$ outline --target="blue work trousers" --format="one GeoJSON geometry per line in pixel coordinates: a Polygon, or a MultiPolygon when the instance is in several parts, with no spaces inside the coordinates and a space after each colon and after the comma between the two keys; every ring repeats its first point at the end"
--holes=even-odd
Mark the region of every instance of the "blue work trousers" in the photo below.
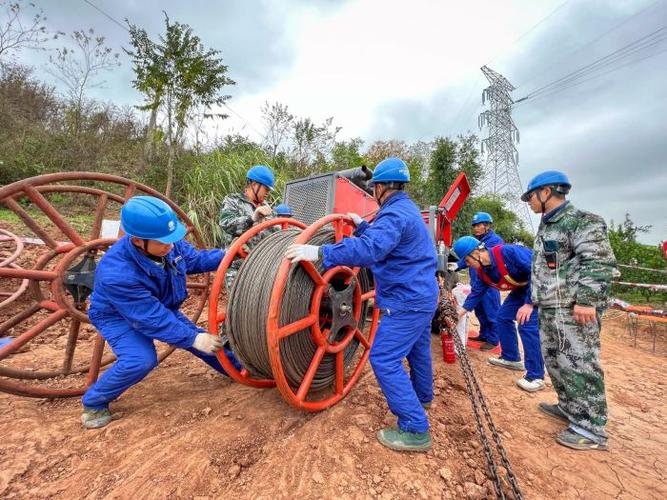
{"type": "Polygon", "coordinates": [[[391,311],[383,310],[383,316],[370,352],[370,362],[379,385],[386,398],[390,411],[398,417],[398,425],[400,429],[410,432],[426,432],[430,427],[422,404],[431,402],[433,398],[433,381],[430,328],[433,312],[411,311],[391,311]],[[407,358],[410,369],[409,377],[403,365],[404,358],[407,358]]]}
{"type": "MultiPolygon", "coordinates": [[[[85,393],[82,398],[82,402],[85,407],[97,410],[107,408],[110,402],[114,400],[131,387],[141,381],[158,363],[156,350],[153,339],[133,330],[129,330],[122,333],[106,339],[110,345],[117,359],[85,393]]],[[[223,375],[227,375],[215,355],[207,355],[193,348],[186,349],[223,375]]],[[[240,369],[240,366],[231,352],[226,349],[234,364],[240,369]]]]}
{"type": "Polygon", "coordinates": [[[498,311],[501,305],[500,298],[500,293],[497,289],[489,287],[484,294],[480,302],[474,309],[475,314],[480,324],[479,337],[492,344],[497,345],[499,340],[496,323],[496,319],[498,311]]]}
{"type": "MultiPolygon", "coordinates": [[[[510,361],[521,361],[518,345],[517,332],[515,322],[517,311],[525,303],[525,290],[514,290],[507,297],[498,311],[496,324],[499,335],[501,347],[501,358],[510,361]]],[[[544,363],[541,351],[538,322],[537,308],[534,308],[529,320],[522,325],[518,325],[518,330],[524,350],[524,363],[527,371],[526,378],[530,380],[537,379],[544,379],[544,363]]]]}

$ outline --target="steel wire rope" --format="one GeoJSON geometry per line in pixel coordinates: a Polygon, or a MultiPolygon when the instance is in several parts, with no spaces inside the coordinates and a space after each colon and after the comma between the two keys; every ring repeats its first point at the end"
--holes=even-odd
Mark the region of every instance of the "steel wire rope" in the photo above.
{"type": "MultiPolygon", "coordinates": [[[[263,239],[250,253],[241,266],[230,290],[226,330],[233,350],[243,365],[251,372],[265,378],[274,378],[270,361],[266,330],[270,299],[277,273],[287,247],[302,230],[288,229],[273,234],[263,239]]],[[[298,388],[318,348],[311,336],[310,329],[306,328],[281,340],[280,351],[285,375],[291,387],[298,388]]],[[[285,325],[310,315],[311,297],[316,285],[299,264],[290,268],[281,305],[280,324],[285,325]]],[[[332,385],[336,376],[335,355],[326,353],[318,368],[310,390],[316,391],[332,385]]],[[[318,232],[309,240],[309,244],[320,245],[334,242],[334,232],[326,230],[318,232]]],[[[343,366],[347,367],[354,358],[360,341],[353,337],[345,350],[343,366]]],[[[357,274],[363,294],[371,288],[371,277],[365,269],[357,274]]],[[[367,302],[362,308],[358,327],[363,330],[366,318],[367,302]]],[[[320,323],[327,321],[326,314],[327,303],[325,299],[320,310],[320,323]]],[[[322,263],[316,264],[318,271],[323,272],[322,263]]],[[[342,329],[334,340],[340,340],[342,329]]]]}
{"type": "Polygon", "coordinates": [[[529,93],[523,97],[515,101],[516,104],[534,98],[541,94],[572,83],[581,78],[603,69],[607,69],[616,63],[626,58],[658,44],[667,38],[667,34],[663,33],[667,29],[666,25],[620,48],[553,81],[529,93]]]}

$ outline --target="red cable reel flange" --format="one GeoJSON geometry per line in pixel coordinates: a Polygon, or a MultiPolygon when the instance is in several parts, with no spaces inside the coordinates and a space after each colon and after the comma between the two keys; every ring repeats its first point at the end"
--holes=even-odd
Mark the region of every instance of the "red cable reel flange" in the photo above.
{"type": "MultiPolygon", "coordinates": [[[[226,320],[227,304],[223,307],[218,300],[225,287],[225,275],[233,261],[238,257],[245,259],[249,253],[243,248],[250,239],[262,231],[275,226],[280,226],[282,230],[292,227],[305,230],[306,225],[294,218],[277,218],[265,221],[251,228],[234,241],[227,251],[216,272],[210,291],[208,313],[208,330],[210,334],[219,335],[220,325],[226,320]]],[[[244,385],[259,388],[270,388],[276,385],[274,380],[253,377],[247,369],[237,370],[222,349],[215,353],[223,368],[233,380],[244,385]]]]}
{"type": "MultiPolygon", "coordinates": [[[[76,308],[64,289],[63,278],[68,266],[79,256],[105,249],[116,240],[110,239],[100,239],[100,232],[107,205],[112,202],[122,205],[128,198],[136,194],[146,194],[158,197],[168,203],[185,223],[198,246],[202,246],[202,241],[186,214],[177,206],[158,192],[149,187],[118,176],[88,172],[70,172],[44,175],[25,179],[0,188],[0,202],[16,213],[26,226],[50,248],[51,252],[40,256],[32,269],[0,268],[0,277],[27,279],[33,304],[0,325],[0,332],[5,332],[28,319],[40,311],[48,311],[48,316],[22,333],[9,344],[0,349],[0,361],[17,352],[24,345],[59,321],[70,319],[70,325],[63,368],[56,370],[29,370],[0,364],[0,390],[17,395],[36,397],[60,397],[81,395],[89,385],[96,381],[100,368],[115,360],[112,355],[103,357],[104,339],[98,334],[94,336],[90,365],[73,366],[72,362],[81,324],[89,321],[85,312],[76,308]],[[92,229],[88,235],[81,234],[64,219],[53,205],[43,196],[48,193],[74,193],[97,197],[92,229]],[[54,240],[38,220],[34,219],[16,200],[26,196],[65,236],[70,241],[63,243],[54,240]],[[88,373],[83,386],[66,388],[59,385],[31,385],[14,382],[7,379],[46,380],[62,376],[79,375],[88,373]],[[69,181],[95,181],[123,187],[125,192],[121,195],[100,188],[60,183],[69,181]],[[60,256],[65,256],[52,270],[45,269],[51,260],[60,256]],[[45,296],[40,287],[40,283],[48,284],[51,297],[45,296]]],[[[205,304],[210,276],[205,272],[201,281],[188,281],[188,287],[203,290],[192,314],[192,321],[197,320],[205,304]]],[[[158,357],[160,362],[173,351],[173,347],[167,347],[158,357]]]]}
{"type": "MultiPolygon", "coordinates": [[[[321,274],[311,262],[302,261],[298,263],[316,284],[311,299],[310,315],[286,325],[280,325],[280,311],[291,264],[285,257],[279,267],[269,305],[269,315],[267,323],[267,338],[270,360],[275,382],[284,399],[294,407],[314,412],[321,411],[335,404],[348,394],[359,378],[368,358],[379,321],[379,309],[374,306],[367,336],[358,327],[350,328],[343,338],[333,342],[329,340],[328,329],[321,329],[319,311],[322,298],[327,290],[331,279],[343,277],[348,283],[359,274],[360,268],[351,269],[345,266],[336,266],[321,274]],[[284,372],[280,350],[280,340],[305,329],[309,328],[313,340],[318,347],[297,391],[291,387],[284,372]],[[326,354],[336,355],[335,381],[332,395],[318,400],[308,400],[308,393],[320,363],[326,354]],[[364,350],[346,382],[344,360],[345,350],[353,338],[357,339],[364,350]]],[[[335,243],[339,241],[354,228],[352,221],[348,216],[340,214],[331,214],[320,219],[311,225],[295,238],[293,244],[306,244],[316,232],[329,224],[333,226],[335,243]]],[[[352,304],[354,318],[358,324],[364,302],[374,297],[375,293],[374,289],[362,294],[359,280],[355,279],[354,297],[352,304]]]]}

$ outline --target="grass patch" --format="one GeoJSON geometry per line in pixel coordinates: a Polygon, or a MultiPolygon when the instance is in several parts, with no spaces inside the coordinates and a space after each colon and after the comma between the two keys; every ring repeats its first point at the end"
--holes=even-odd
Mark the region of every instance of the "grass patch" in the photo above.
{"type": "MultiPolygon", "coordinates": [[[[71,215],[62,212],[62,208],[59,209],[62,217],[78,232],[86,236],[90,232],[94,219],[94,214],[90,213],[86,214],[82,213],[78,213],[71,215]]],[[[4,208],[0,208],[0,221],[8,223],[13,227],[24,227],[28,229],[18,215],[11,210],[4,208]]],[[[40,210],[32,206],[24,207],[24,209],[36,222],[45,227],[53,227],[53,224],[47,216],[40,210]]]]}

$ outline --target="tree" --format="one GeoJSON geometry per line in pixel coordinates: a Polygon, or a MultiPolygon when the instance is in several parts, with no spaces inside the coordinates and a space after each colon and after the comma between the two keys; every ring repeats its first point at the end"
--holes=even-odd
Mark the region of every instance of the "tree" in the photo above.
{"type": "Polygon", "coordinates": [[[289,138],[293,126],[294,116],[289,111],[287,106],[277,102],[270,104],[267,100],[261,108],[262,115],[266,130],[264,144],[270,155],[272,160],[274,160],[285,141],[289,138]]]}
{"type": "Polygon", "coordinates": [[[296,174],[300,176],[306,174],[313,165],[325,165],[330,157],[338,133],[340,132],[341,128],[333,125],[333,117],[328,117],[323,124],[318,126],[314,121],[309,118],[299,118],[294,120],[292,124],[292,135],[291,139],[292,145],[289,155],[294,167],[296,174]]]}
{"type": "Polygon", "coordinates": [[[404,141],[392,140],[388,141],[376,141],[369,146],[367,151],[363,154],[367,165],[372,168],[378,163],[388,157],[397,157],[403,159],[404,161],[408,158],[409,154],[408,148],[404,141]]]}
{"type": "MultiPolygon", "coordinates": [[[[667,261],[663,258],[661,249],[653,245],[645,245],[635,241],[638,233],[646,233],[651,229],[650,225],[643,226],[635,224],[631,219],[630,214],[626,213],[624,222],[616,225],[611,221],[608,233],[611,246],[618,263],[652,269],[667,270],[667,261]]],[[[655,291],[647,288],[636,289],[628,288],[618,285],[614,285],[613,292],[615,296],[620,296],[625,300],[632,302],[642,299],[653,304],[664,304],[667,300],[667,293],[655,291]]],[[[621,274],[619,281],[635,283],[667,284],[667,274],[635,268],[619,267],[621,274]]]]}
{"type": "MultiPolygon", "coordinates": [[[[519,242],[529,247],[533,246],[533,236],[526,229],[523,222],[516,213],[506,208],[502,198],[492,195],[484,195],[470,198],[471,212],[483,211],[489,213],[493,219],[493,229],[497,233],[508,243],[512,243],[519,242]]],[[[470,219],[464,221],[470,228],[470,219]]]]}
{"type": "Polygon", "coordinates": [[[105,44],[105,37],[95,35],[94,31],[91,27],[87,32],[83,30],[75,31],[70,35],[75,48],[62,47],[55,50],[55,54],[49,57],[51,67],[46,70],[65,85],[67,97],[72,110],[73,120],[73,129],[76,134],[80,133],[82,112],[85,102],[85,94],[90,89],[103,87],[105,82],[99,78],[100,73],[111,70],[120,65],[118,53],[113,53],[112,49],[105,44]]]}
{"type": "MultiPolygon", "coordinates": [[[[136,77],[132,85],[145,95],[145,104],[138,109],[151,111],[152,127],[155,127],[158,112],[162,110],[166,123],[166,138],[169,149],[167,164],[167,184],[164,192],[167,197],[171,196],[174,174],[173,168],[177,150],[182,144],[185,132],[192,121],[192,112],[197,109],[203,109],[205,118],[227,118],[226,114],[209,112],[215,106],[222,106],[231,96],[222,94],[223,87],[236,83],[226,76],[228,69],[219,56],[220,51],[213,49],[205,49],[199,37],[194,35],[190,26],[176,22],[172,23],[165,12],[165,33],[159,37],[159,44],[151,41],[145,30],[129,23],[130,42],[134,50],[124,50],[131,58],[136,77]]],[[[153,142],[153,130],[150,124],[146,140],[153,142]]]]}
{"type": "Polygon", "coordinates": [[[652,227],[651,225],[644,225],[646,226],[636,225],[631,219],[629,213],[626,213],[624,221],[616,226],[615,226],[612,219],[610,226],[610,233],[615,233],[615,237],[619,240],[625,242],[636,242],[637,234],[649,232],[652,227]]]}
{"type": "MultiPolygon", "coordinates": [[[[49,36],[45,24],[46,18],[41,8],[37,8],[35,4],[31,2],[27,3],[23,0],[11,2],[4,0],[0,0],[0,7],[4,12],[5,21],[0,26],[0,60],[6,59],[7,55],[25,48],[39,48],[41,44],[48,40],[49,36]],[[28,19],[27,10],[29,8],[37,11],[28,19]]],[[[53,37],[57,38],[58,32],[53,37]]]]}
{"type": "Polygon", "coordinates": [[[350,141],[340,141],[335,143],[331,152],[333,166],[338,170],[360,167],[366,163],[360,152],[360,150],[363,145],[363,140],[359,137],[348,140],[350,141]]]}

